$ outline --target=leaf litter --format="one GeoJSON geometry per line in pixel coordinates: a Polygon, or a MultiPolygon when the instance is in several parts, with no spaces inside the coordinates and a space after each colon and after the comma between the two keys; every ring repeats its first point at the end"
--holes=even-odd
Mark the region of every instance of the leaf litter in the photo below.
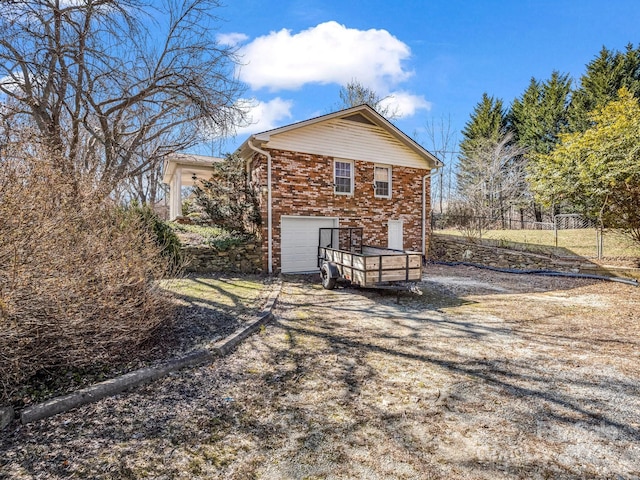
{"type": "Polygon", "coordinates": [[[458,478],[481,479],[520,478],[640,478],[640,326],[637,319],[640,291],[632,286],[579,279],[509,275],[463,267],[428,267],[421,285],[425,296],[403,296],[399,305],[394,294],[351,288],[324,291],[315,277],[286,277],[272,323],[238,347],[235,352],[204,367],[179,372],[151,385],[31,425],[17,426],[0,433],[0,472],[7,478],[291,478],[295,479],[398,478],[458,478]]]}

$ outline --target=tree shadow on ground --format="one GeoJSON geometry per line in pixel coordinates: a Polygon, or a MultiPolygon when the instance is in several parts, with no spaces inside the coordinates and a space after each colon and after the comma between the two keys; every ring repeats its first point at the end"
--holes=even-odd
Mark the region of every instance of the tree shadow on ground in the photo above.
{"type": "MultiPolygon", "coordinates": [[[[276,318],[263,332],[251,337],[230,356],[217,359],[212,365],[187,371],[130,394],[104,400],[71,413],[0,436],[0,467],[11,472],[21,469],[27,476],[114,478],[162,477],[223,478],[606,478],[637,475],[632,463],[614,463],[636,454],[640,438],[638,377],[612,377],[606,367],[615,357],[581,358],[587,353],[580,335],[558,337],[532,325],[525,336],[511,325],[490,316],[452,316],[447,307],[426,308],[418,299],[396,306],[394,295],[340,289],[327,292],[311,281],[287,281],[275,312],[276,318]],[[597,466],[590,452],[578,450],[590,442],[604,460],[597,466]],[[587,376],[580,370],[591,362],[603,371],[587,376]],[[580,357],[583,367],[571,365],[580,357]]],[[[462,298],[450,304],[463,307],[475,305],[462,298]]]]}

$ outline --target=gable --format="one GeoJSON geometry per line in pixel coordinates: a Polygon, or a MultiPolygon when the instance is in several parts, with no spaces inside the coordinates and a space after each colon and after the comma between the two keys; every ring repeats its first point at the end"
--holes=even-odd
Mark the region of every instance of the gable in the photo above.
{"type": "Polygon", "coordinates": [[[375,125],[375,123],[368,119],[363,115],[360,113],[357,113],[343,117],[344,120],[352,121],[366,124],[371,125],[375,125]]]}
{"type": "Polygon", "coordinates": [[[410,148],[388,129],[375,124],[362,115],[352,115],[341,118],[333,118],[272,134],[267,142],[263,144],[263,148],[285,150],[393,165],[424,169],[431,169],[432,165],[429,160],[415,150],[410,148]]]}

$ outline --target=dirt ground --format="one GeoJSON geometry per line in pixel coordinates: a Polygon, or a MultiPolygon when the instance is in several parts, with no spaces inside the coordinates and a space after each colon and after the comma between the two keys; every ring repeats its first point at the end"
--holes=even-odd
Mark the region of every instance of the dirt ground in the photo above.
{"type": "Polygon", "coordinates": [[[241,345],[234,353],[205,367],[183,371],[137,391],[104,400],[28,426],[14,425],[0,434],[0,478],[225,478],[304,479],[469,478],[640,479],[640,288],[617,283],[549,277],[517,276],[464,267],[428,266],[422,285],[424,296],[403,296],[399,306],[393,294],[347,288],[324,291],[315,277],[286,277],[275,312],[275,321],[241,345]]]}

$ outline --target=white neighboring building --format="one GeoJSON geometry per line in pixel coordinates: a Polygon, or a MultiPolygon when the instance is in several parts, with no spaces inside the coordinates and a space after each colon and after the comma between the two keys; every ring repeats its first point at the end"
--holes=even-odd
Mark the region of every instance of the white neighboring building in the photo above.
{"type": "Polygon", "coordinates": [[[169,203],[169,220],[173,220],[182,215],[182,186],[194,186],[197,180],[207,180],[211,177],[213,164],[225,160],[222,158],[199,155],[183,154],[175,154],[167,159],[164,164],[162,181],[170,186],[169,203]]]}

